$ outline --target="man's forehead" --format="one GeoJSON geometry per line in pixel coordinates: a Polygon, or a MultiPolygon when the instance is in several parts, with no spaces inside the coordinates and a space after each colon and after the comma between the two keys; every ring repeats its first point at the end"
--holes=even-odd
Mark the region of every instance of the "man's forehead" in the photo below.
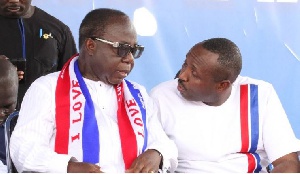
{"type": "Polygon", "coordinates": [[[18,90],[18,86],[16,85],[5,84],[1,84],[0,87],[1,85],[0,90],[0,95],[8,95],[6,96],[14,95],[18,95],[16,94],[18,90]]]}
{"type": "Polygon", "coordinates": [[[7,94],[1,95],[0,93],[0,108],[5,106],[13,104],[17,102],[17,96],[15,95],[11,95],[7,94]]]}

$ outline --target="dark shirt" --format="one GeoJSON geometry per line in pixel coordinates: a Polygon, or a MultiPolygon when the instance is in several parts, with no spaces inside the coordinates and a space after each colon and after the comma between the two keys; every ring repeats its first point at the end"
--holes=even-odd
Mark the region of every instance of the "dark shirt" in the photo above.
{"type": "Polygon", "coordinates": [[[5,139],[4,124],[3,124],[1,125],[0,126],[0,159],[2,162],[2,163],[6,165],[6,152],[5,139]]]}
{"type": "Polygon", "coordinates": [[[24,95],[31,83],[39,77],[55,71],[59,71],[67,60],[74,55],[77,51],[74,39],[69,27],[54,17],[35,6],[35,11],[31,18],[18,19],[8,18],[0,16],[0,55],[4,55],[11,59],[18,58],[26,58],[26,68],[25,77],[26,81],[24,84],[20,84],[18,94],[18,103],[17,110],[21,106],[19,105],[22,100],[24,95]],[[23,40],[25,44],[22,44],[22,37],[24,38],[23,40]],[[22,29],[24,34],[22,35],[22,29]]]}

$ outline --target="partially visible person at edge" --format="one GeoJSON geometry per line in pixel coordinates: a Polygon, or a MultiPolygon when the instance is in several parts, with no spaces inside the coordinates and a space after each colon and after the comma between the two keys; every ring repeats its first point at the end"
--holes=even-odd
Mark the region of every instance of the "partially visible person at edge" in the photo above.
{"type": "Polygon", "coordinates": [[[16,68],[13,65],[4,55],[0,55],[0,173],[7,173],[8,171],[6,164],[6,154],[5,137],[4,124],[6,119],[11,113],[15,111],[16,106],[17,102],[18,82],[18,77],[16,68]]]}
{"type": "Polygon", "coordinates": [[[0,0],[0,53],[11,59],[15,59],[19,58],[26,59],[26,72],[18,71],[20,78],[24,78],[19,86],[17,110],[19,108],[26,91],[32,82],[39,77],[55,71],[59,71],[68,59],[77,52],[75,42],[69,27],[67,26],[59,20],[37,7],[31,5],[32,0],[0,0]]]}
{"type": "Polygon", "coordinates": [[[231,41],[225,38],[212,38],[199,43],[193,46],[187,54],[177,79],[174,79],[160,84],[152,89],[150,95],[160,108],[160,120],[165,131],[170,138],[175,141],[179,151],[177,172],[190,173],[188,172],[204,173],[215,172],[219,173],[228,172],[232,173],[236,172],[240,173],[255,172],[267,172],[266,166],[270,166],[270,171],[274,167],[272,172],[300,172],[298,160],[296,152],[300,150],[299,142],[296,138],[290,124],[286,114],[276,93],[272,85],[263,81],[239,75],[242,67],[242,57],[239,48],[231,41]]]}
{"type": "Polygon", "coordinates": [[[157,117],[157,108],[149,97],[144,87],[134,82],[125,79],[134,67],[134,58],[139,58],[144,50],[143,46],[137,44],[137,33],[129,17],[119,10],[102,8],[93,10],[87,14],[80,25],[79,36],[80,53],[68,61],[61,71],[44,76],[36,80],[27,91],[20,112],[18,122],[12,134],[10,148],[13,162],[19,172],[29,171],[40,172],[79,172],[83,173],[92,172],[133,172],[152,173],[160,170],[173,172],[177,166],[177,159],[178,153],[175,143],[167,137],[160,124],[157,117]]]}

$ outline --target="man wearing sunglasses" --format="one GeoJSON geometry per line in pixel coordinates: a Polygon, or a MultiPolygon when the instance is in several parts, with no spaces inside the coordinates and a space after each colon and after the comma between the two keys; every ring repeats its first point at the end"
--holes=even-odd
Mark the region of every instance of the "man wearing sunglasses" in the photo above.
{"type": "Polygon", "coordinates": [[[40,78],[34,82],[27,92],[23,101],[18,122],[11,137],[11,149],[12,159],[19,172],[31,171],[36,172],[79,172],[83,173],[94,172],[111,172],[115,173],[132,172],[150,173],[168,170],[172,173],[177,166],[177,149],[175,145],[165,134],[156,116],[157,112],[144,87],[134,82],[125,79],[133,68],[135,59],[139,58],[145,48],[137,43],[137,35],[134,27],[128,16],[122,12],[117,10],[104,8],[94,10],[87,14],[80,25],[79,36],[80,53],[66,63],[61,71],[40,78]]]}
{"type": "Polygon", "coordinates": [[[17,102],[18,86],[18,77],[16,68],[13,65],[5,56],[1,55],[0,56],[0,173],[6,173],[8,170],[6,166],[6,153],[5,140],[5,136],[4,125],[5,121],[10,114],[15,111],[16,106],[17,102]]]}

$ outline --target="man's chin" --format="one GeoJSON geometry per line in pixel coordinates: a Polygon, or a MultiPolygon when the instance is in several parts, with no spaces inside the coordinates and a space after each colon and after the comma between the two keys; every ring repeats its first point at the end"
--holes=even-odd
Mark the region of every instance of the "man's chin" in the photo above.
{"type": "Polygon", "coordinates": [[[179,91],[180,94],[184,99],[189,100],[189,98],[185,92],[186,91],[179,91]]]}
{"type": "Polygon", "coordinates": [[[179,92],[182,98],[183,97],[185,100],[190,101],[199,101],[197,100],[192,96],[186,93],[186,91],[179,91],[179,92]]]}
{"type": "Polygon", "coordinates": [[[10,13],[5,13],[4,16],[8,18],[20,18],[22,15],[22,13],[18,12],[19,13],[13,12],[8,12],[10,13]]]}
{"type": "Polygon", "coordinates": [[[117,85],[122,83],[123,79],[114,79],[112,80],[108,80],[108,84],[113,85],[117,85]]]}

